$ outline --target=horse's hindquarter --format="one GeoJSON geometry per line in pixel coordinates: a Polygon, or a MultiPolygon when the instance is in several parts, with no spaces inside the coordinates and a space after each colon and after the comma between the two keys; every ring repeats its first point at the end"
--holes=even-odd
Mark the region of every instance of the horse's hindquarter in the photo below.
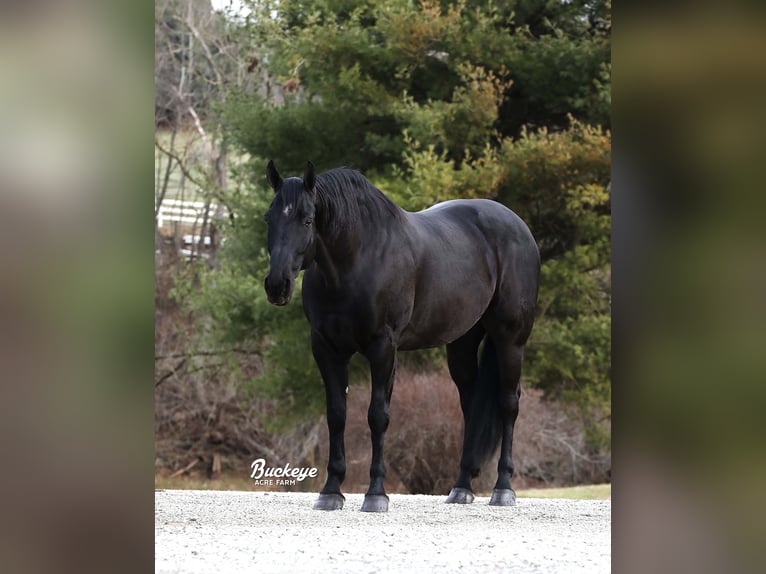
{"type": "Polygon", "coordinates": [[[401,337],[400,347],[406,349],[441,345],[455,340],[477,323],[492,302],[498,290],[508,283],[509,259],[517,256],[516,250],[522,249],[529,233],[524,224],[519,228],[520,219],[508,209],[498,203],[484,200],[458,200],[444,203],[410,216],[412,223],[418,230],[420,245],[417,261],[415,298],[411,320],[401,337]]]}

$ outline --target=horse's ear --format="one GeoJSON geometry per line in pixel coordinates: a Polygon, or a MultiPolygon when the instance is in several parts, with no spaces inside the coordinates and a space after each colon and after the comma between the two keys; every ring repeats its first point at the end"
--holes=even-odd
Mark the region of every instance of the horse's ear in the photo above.
{"type": "Polygon", "coordinates": [[[267,165],[266,174],[269,184],[273,189],[276,192],[282,184],[282,179],[277,170],[272,160],[270,160],[267,165]]]}
{"type": "Polygon", "coordinates": [[[316,181],[315,176],[315,169],[313,163],[308,160],[304,175],[304,187],[306,191],[310,193],[314,197],[315,195],[315,185],[316,181]]]}

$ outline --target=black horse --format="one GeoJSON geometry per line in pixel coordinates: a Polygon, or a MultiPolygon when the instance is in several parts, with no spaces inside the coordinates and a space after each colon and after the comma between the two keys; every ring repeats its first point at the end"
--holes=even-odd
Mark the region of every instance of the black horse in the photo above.
{"type": "Polygon", "coordinates": [[[368,417],[372,443],[371,482],[362,506],[362,511],[388,511],[388,498],[384,490],[384,436],[389,423],[389,408],[397,365],[397,351],[446,345],[449,371],[458,388],[464,420],[464,439],[459,475],[446,502],[469,503],[474,499],[470,481],[501,442],[498,475],[490,505],[515,505],[515,494],[511,487],[513,427],[518,413],[523,349],[533,326],[540,267],[538,247],[526,224],[516,214],[499,203],[481,199],[447,201],[415,214],[402,210],[359,173],[348,169],[334,169],[318,175],[309,161],[303,178],[282,179],[271,160],[267,167],[267,180],[276,193],[266,215],[270,269],[264,283],[269,302],[285,306],[290,300],[300,269],[306,269],[302,289],[304,309],[311,327],[312,350],[325,386],[330,445],[327,480],[313,508],[324,510],[341,509],[345,500],[340,489],[346,470],[344,439],[349,360],[354,353],[361,353],[370,363],[372,387],[368,417]]]}

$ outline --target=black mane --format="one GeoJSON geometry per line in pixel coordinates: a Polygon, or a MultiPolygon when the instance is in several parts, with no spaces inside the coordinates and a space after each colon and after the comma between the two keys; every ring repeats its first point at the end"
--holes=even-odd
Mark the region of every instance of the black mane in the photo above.
{"type": "Polygon", "coordinates": [[[399,219],[403,213],[398,206],[359,172],[348,168],[337,168],[318,175],[316,179],[317,200],[316,219],[319,232],[335,238],[341,233],[382,224],[392,217],[399,219]]]}

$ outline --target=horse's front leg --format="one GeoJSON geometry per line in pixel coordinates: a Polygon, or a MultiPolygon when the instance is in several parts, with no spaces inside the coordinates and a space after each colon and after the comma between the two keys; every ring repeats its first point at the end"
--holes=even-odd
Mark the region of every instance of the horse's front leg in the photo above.
{"type": "Polygon", "coordinates": [[[384,438],[389,422],[390,402],[394,383],[396,367],[396,349],[391,339],[385,338],[377,341],[371,346],[365,354],[370,363],[372,384],[370,405],[368,411],[368,423],[371,431],[372,451],[372,461],[370,469],[370,485],[365,497],[361,510],[368,512],[387,512],[389,499],[385,492],[384,483],[386,472],[384,461],[384,438]]]}
{"type": "Polygon", "coordinates": [[[348,365],[351,355],[340,355],[331,349],[317,332],[312,332],[312,351],[325,385],[327,421],[329,433],[329,458],[327,468],[327,480],[314,506],[318,510],[341,510],[345,500],[340,490],[341,485],[345,477],[346,469],[344,438],[346,415],[346,401],[348,381],[348,365]]]}

